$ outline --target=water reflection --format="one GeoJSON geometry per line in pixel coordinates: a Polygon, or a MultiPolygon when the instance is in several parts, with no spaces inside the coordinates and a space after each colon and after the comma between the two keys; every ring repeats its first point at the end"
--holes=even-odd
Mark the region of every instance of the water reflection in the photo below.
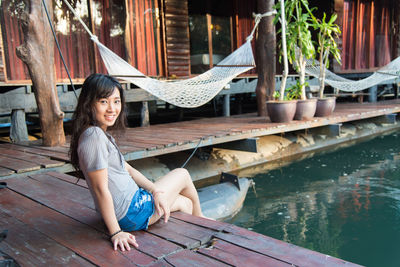
{"type": "Polygon", "coordinates": [[[254,178],[257,188],[257,197],[250,190],[243,209],[232,221],[233,223],[276,238],[304,247],[361,264],[369,266],[400,266],[400,256],[396,249],[400,241],[400,173],[399,169],[400,157],[399,134],[393,134],[377,138],[371,141],[358,144],[332,153],[328,153],[293,163],[288,166],[262,174],[257,174],[254,178]]]}

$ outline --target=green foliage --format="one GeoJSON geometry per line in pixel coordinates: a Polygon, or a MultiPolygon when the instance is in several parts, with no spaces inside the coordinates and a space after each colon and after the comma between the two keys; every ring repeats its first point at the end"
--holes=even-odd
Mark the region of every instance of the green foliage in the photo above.
{"type": "MultiPolygon", "coordinates": [[[[307,0],[293,0],[289,1],[285,1],[285,13],[287,28],[286,27],[288,61],[295,67],[296,71],[300,72],[299,58],[301,55],[308,59],[315,58],[315,51],[310,30],[313,26],[312,11],[316,8],[309,9],[307,0]]],[[[280,15],[282,11],[278,2],[274,7],[278,13],[275,17],[274,21],[275,25],[279,20],[280,15]]],[[[282,49],[281,41],[279,41],[278,45],[282,49]]],[[[279,29],[277,33],[281,33],[281,29],[279,29]]],[[[279,59],[281,60],[282,50],[279,59]]]]}
{"type": "Polygon", "coordinates": [[[322,61],[327,69],[329,66],[329,54],[333,55],[333,56],[340,65],[341,61],[340,51],[335,41],[335,38],[338,38],[341,32],[339,26],[335,22],[337,18],[337,14],[333,14],[329,20],[330,21],[326,21],[326,15],[324,12],[322,20],[314,20],[314,28],[319,29],[318,38],[318,52],[322,57],[322,61]]]}
{"type": "Polygon", "coordinates": [[[289,87],[284,91],[286,91],[285,100],[292,100],[299,99],[301,98],[302,88],[307,86],[309,85],[308,82],[306,82],[303,84],[302,85],[298,79],[296,83],[296,84],[293,85],[289,87]]]}
{"type": "Polygon", "coordinates": [[[280,96],[280,92],[278,91],[274,91],[273,96],[274,100],[279,100],[280,96]]]}
{"type": "MultiPolygon", "coordinates": [[[[274,20],[275,25],[280,19],[280,15],[284,12],[287,22],[286,30],[287,50],[288,60],[300,75],[300,83],[304,82],[305,68],[304,59],[314,59],[318,52],[319,58],[319,62],[321,67],[320,82],[320,96],[322,97],[324,86],[325,69],[329,67],[329,55],[333,56],[336,61],[341,65],[341,53],[334,38],[338,38],[341,32],[339,27],[335,22],[338,16],[334,13],[328,21],[325,12],[322,19],[317,19],[313,14],[314,8],[310,8],[307,0],[286,0],[284,6],[284,11],[281,10],[280,3],[276,4],[275,8],[278,12],[274,20]],[[312,40],[310,28],[318,31],[316,43],[312,40]],[[318,46],[317,51],[314,49],[314,43],[318,46]]],[[[278,41],[281,52],[279,57],[280,63],[282,58],[282,41],[278,41]]],[[[305,99],[305,91],[303,86],[302,91],[302,98],[305,99]]],[[[277,33],[282,33],[281,28],[277,33]]]]}
{"type": "MultiPolygon", "coordinates": [[[[296,83],[291,86],[285,89],[285,94],[283,98],[283,100],[293,100],[300,99],[301,97],[302,86],[303,87],[310,85],[306,81],[304,84],[300,84],[300,82],[298,79],[296,83]]],[[[280,96],[280,92],[279,91],[275,91],[273,94],[274,101],[275,100],[279,100],[280,96]]]]}

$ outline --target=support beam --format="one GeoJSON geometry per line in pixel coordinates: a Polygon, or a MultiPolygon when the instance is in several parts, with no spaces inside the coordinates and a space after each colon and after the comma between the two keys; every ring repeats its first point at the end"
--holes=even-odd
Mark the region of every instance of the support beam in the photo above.
{"type": "Polygon", "coordinates": [[[229,117],[230,115],[230,94],[226,94],[224,97],[223,110],[223,116],[225,117],[229,117]]]}
{"type": "Polygon", "coordinates": [[[17,143],[30,140],[28,138],[28,134],[25,117],[25,111],[22,109],[14,109],[16,110],[12,110],[11,116],[11,120],[10,137],[11,141],[17,143]]]}
{"type": "Polygon", "coordinates": [[[213,147],[216,148],[220,148],[232,150],[237,150],[247,152],[258,153],[258,149],[257,142],[259,138],[249,138],[247,139],[246,139],[235,141],[224,143],[218,144],[213,147]]]}
{"type": "Polygon", "coordinates": [[[394,124],[396,123],[396,119],[397,113],[391,113],[393,114],[388,114],[381,116],[375,118],[374,121],[375,123],[380,124],[394,124]]]}
{"type": "Polygon", "coordinates": [[[378,86],[373,86],[369,88],[369,102],[377,102],[377,96],[378,86]]]}
{"type": "Polygon", "coordinates": [[[143,127],[148,126],[150,125],[149,118],[149,112],[148,103],[147,101],[143,101],[142,103],[141,114],[141,126],[143,127]]]}
{"type": "Polygon", "coordinates": [[[333,137],[340,136],[340,131],[342,124],[343,123],[340,123],[336,124],[332,124],[316,128],[312,131],[315,132],[317,134],[322,135],[326,135],[329,137],[333,137]]]}

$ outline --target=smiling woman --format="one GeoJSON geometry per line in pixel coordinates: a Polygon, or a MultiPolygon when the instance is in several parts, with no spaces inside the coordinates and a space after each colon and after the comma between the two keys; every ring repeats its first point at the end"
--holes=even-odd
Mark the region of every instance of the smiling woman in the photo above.
{"type": "Polygon", "coordinates": [[[84,82],[73,117],[73,122],[70,151],[71,162],[77,170],[81,170],[84,175],[90,191],[95,203],[96,209],[101,215],[110,234],[110,239],[115,250],[119,247],[122,251],[129,250],[131,245],[138,247],[135,237],[129,232],[144,229],[164,216],[164,222],[168,221],[170,211],[180,211],[194,215],[204,217],[201,210],[199,198],[189,173],[183,168],[173,170],[153,183],[126,162],[114,139],[107,131],[110,129],[121,130],[125,129],[124,98],[124,93],[120,84],[111,76],[100,74],[92,74],[84,82]]]}
{"type": "Polygon", "coordinates": [[[109,97],[98,99],[94,106],[95,108],[96,120],[99,125],[97,125],[105,131],[107,130],[107,127],[113,126],[121,111],[121,99],[119,90],[116,87],[112,93],[109,97]]]}

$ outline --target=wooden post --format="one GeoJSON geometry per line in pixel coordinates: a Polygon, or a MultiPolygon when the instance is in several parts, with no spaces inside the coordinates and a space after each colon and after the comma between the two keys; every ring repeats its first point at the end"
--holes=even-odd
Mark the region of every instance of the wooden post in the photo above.
{"type": "Polygon", "coordinates": [[[28,141],[28,134],[25,117],[25,111],[22,109],[13,109],[11,115],[11,120],[10,137],[11,141],[17,143],[24,141],[28,141]]]}
{"type": "Polygon", "coordinates": [[[143,101],[142,103],[141,114],[141,126],[143,127],[148,126],[150,125],[149,118],[149,112],[148,103],[147,101],[143,101]]]}
{"type": "MultiPolygon", "coordinates": [[[[258,81],[256,89],[258,116],[267,116],[266,100],[272,100],[275,89],[276,59],[276,44],[275,27],[273,23],[273,16],[269,16],[261,19],[261,21],[258,27],[258,34],[256,40],[256,61],[258,76],[258,81]]],[[[273,10],[274,2],[273,0],[257,0],[257,11],[261,14],[273,10]]]]}
{"type": "MultiPolygon", "coordinates": [[[[24,34],[24,43],[15,49],[17,56],[27,65],[32,82],[35,89],[34,92],[40,118],[40,122],[44,146],[57,146],[65,143],[65,136],[63,126],[64,113],[61,111],[55,82],[54,59],[54,41],[44,9],[42,1],[38,0],[25,0],[25,9],[21,16],[22,29],[24,34]]],[[[51,18],[53,13],[53,1],[46,0],[46,4],[51,18]]]]}

